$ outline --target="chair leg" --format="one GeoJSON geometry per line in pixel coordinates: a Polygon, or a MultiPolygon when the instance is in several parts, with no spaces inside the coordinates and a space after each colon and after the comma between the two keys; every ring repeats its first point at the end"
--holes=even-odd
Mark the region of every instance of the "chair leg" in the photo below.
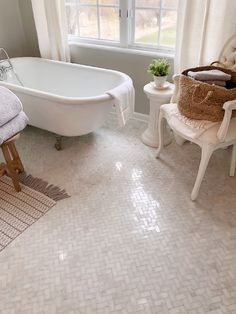
{"type": "Polygon", "coordinates": [[[234,176],[235,175],[236,161],[236,144],[234,144],[233,147],[231,159],[230,172],[230,176],[234,176]]]}
{"type": "Polygon", "coordinates": [[[161,151],[163,150],[164,144],[164,116],[162,111],[161,109],[159,113],[158,124],[158,130],[159,144],[156,154],[156,158],[159,158],[160,156],[161,151]]]}
{"type": "Polygon", "coordinates": [[[14,187],[17,192],[21,191],[21,188],[17,178],[15,170],[12,164],[12,161],[10,151],[8,145],[9,144],[4,144],[1,146],[2,150],[6,163],[8,175],[11,177],[14,187]]]}
{"type": "Polygon", "coordinates": [[[201,159],[197,176],[193,189],[191,194],[191,198],[193,201],[196,200],[197,197],[199,193],[200,186],[202,182],[207,167],[212,154],[214,150],[213,149],[211,146],[204,146],[203,148],[202,146],[201,159]]]}

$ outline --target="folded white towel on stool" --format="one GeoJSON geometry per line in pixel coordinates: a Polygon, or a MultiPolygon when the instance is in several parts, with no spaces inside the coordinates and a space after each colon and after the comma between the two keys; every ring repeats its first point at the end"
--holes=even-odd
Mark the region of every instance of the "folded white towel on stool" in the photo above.
{"type": "Polygon", "coordinates": [[[131,78],[119,86],[107,92],[107,94],[113,97],[117,115],[119,126],[121,127],[125,126],[126,123],[133,114],[134,110],[135,96],[135,92],[131,78]]]}
{"type": "Polygon", "coordinates": [[[19,114],[22,110],[22,106],[21,102],[15,94],[13,93],[8,89],[4,87],[0,86],[0,127],[7,123],[7,122],[11,120],[19,114]]]}
{"type": "Polygon", "coordinates": [[[25,128],[28,122],[28,118],[24,112],[23,111],[19,111],[21,112],[17,115],[11,120],[6,123],[0,127],[0,145],[5,141],[12,137],[21,131],[25,128]]]}

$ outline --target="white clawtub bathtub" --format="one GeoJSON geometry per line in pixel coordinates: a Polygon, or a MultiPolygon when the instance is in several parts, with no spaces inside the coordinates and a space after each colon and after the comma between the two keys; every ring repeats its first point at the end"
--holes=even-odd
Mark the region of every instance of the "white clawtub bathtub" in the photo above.
{"type": "Polygon", "coordinates": [[[9,72],[5,81],[0,81],[0,85],[7,87],[17,95],[22,102],[24,110],[28,116],[30,125],[49,131],[62,136],[77,136],[89,133],[100,127],[104,122],[114,103],[114,99],[106,93],[108,91],[131,79],[126,74],[116,71],[75,64],[60,62],[38,58],[23,57],[21,58],[12,58],[11,61],[15,70],[23,84],[23,87],[17,80],[13,73],[9,72]]]}

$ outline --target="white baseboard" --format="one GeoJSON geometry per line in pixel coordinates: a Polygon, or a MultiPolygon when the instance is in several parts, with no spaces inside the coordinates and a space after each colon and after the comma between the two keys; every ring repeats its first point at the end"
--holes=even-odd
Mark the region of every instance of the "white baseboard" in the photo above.
{"type": "MultiPolygon", "coordinates": [[[[132,117],[131,118],[131,119],[144,122],[148,122],[149,120],[149,115],[136,112],[134,112],[132,117]]],[[[115,109],[111,109],[113,110],[110,112],[113,116],[114,115],[116,114],[115,109]]]]}
{"type": "Polygon", "coordinates": [[[149,120],[149,115],[136,112],[134,112],[132,118],[132,119],[144,122],[148,122],[149,120]]]}

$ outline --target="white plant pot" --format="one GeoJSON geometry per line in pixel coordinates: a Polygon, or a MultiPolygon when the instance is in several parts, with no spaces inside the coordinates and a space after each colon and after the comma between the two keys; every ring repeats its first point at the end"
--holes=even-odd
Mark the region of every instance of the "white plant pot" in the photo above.
{"type": "Polygon", "coordinates": [[[157,88],[162,88],[164,85],[167,79],[167,76],[154,76],[156,75],[153,76],[155,85],[157,88]]]}

